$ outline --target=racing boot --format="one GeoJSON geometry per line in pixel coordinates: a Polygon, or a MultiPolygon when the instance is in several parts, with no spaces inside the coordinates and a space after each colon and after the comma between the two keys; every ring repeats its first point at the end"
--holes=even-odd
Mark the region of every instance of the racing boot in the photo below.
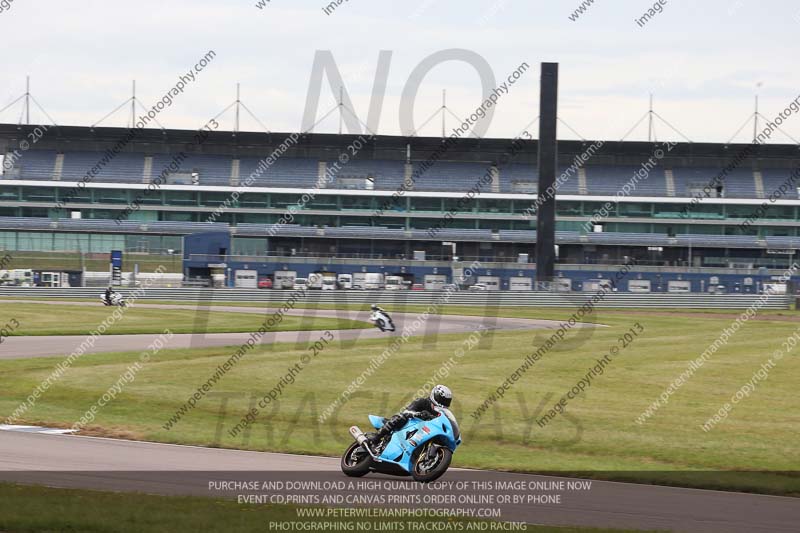
{"type": "Polygon", "coordinates": [[[368,445],[373,452],[377,455],[382,451],[384,441],[389,439],[394,431],[404,426],[408,418],[402,414],[396,414],[385,421],[382,427],[373,436],[368,439],[368,445]]]}

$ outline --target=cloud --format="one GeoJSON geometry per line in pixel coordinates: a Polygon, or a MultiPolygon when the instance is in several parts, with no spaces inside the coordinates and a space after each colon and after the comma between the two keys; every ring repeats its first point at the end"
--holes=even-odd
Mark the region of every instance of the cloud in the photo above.
{"type": "MultiPolygon", "coordinates": [[[[196,128],[233,101],[236,82],[242,83],[244,101],[272,131],[299,130],[315,50],[332,50],[359,116],[365,122],[379,49],[394,51],[380,133],[399,134],[398,108],[401,91],[411,70],[427,55],[446,48],[466,48],[478,52],[490,62],[498,80],[523,60],[535,68],[498,107],[488,135],[512,137],[538,114],[538,62],[555,60],[561,63],[560,105],[562,118],[587,138],[619,138],[646,109],[648,94],[654,92],[658,111],[694,140],[725,141],[751,111],[756,82],[761,82],[765,115],[796,97],[800,84],[790,64],[800,17],[792,2],[777,0],[768,9],[716,0],[693,4],[670,2],[658,19],[639,29],[632,20],[643,10],[640,2],[596,3],[590,14],[573,23],[566,17],[577,2],[493,2],[463,0],[456,4],[418,0],[400,4],[350,0],[329,16],[322,13],[323,0],[272,0],[265,10],[255,9],[255,1],[147,0],[132,2],[21,0],[0,16],[5,43],[14,43],[4,56],[0,104],[23,92],[25,74],[31,73],[34,95],[60,123],[90,125],[130,96],[130,81],[136,78],[142,102],[153,102],[208,49],[214,49],[219,57],[162,117],[166,127],[196,128]]],[[[441,89],[447,89],[449,107],[460,117],[476,106],[480,96],[476,76],[470,69],[448,64],[430,73],[419,93],[417,125],[441,105],[441,89]]],[[[320,110],[336,102],[324,83],[320,110]]],[[[337,131],[336,117],[321,124],[317,131],[337,131]]],[[[0,116],[1,121],[16,122],[20,110],[13,109],[0,116]]],[[[441,125],[436,121],[422,132],[438,136],[441,125]]],[[[258,129],[256,122],[244,117],[244,128],[258,129]]],[[[789,121],[786,130],[798,132],[800,125],[789,121]]],[[[109,124],[124,125],[124,112],[109,124]]]]}

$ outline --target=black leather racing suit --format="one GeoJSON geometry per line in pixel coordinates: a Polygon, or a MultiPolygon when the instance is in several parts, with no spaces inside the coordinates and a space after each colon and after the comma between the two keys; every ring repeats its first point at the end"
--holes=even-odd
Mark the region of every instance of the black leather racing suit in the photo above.
{"type": "Polygon", "coordinates": [[[428,397],[423,398],[418,398],[414,400],[401,412],[385,420],[384,424],[378,432],[371,440],[372,443],[378,443],[385,437],[390,435],[401,428],[413,417],[419,418],[423,420],[431,420],[437,416],[433,402],[428,397]]]}

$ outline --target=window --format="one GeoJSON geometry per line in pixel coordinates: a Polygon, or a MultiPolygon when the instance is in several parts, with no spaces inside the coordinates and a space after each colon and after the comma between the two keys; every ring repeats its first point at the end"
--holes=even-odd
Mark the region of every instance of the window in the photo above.
{"type": "Polygon", "coordinates": [[[440,212],[442,209],[442,199],[438,198],[412,198],[410,201],[411,209],[412,211],[435,212],[440,212]]]}
{"type": "Polygon", "coordinates": [[[271,223],[274,218],[274,215],[270,215],[263,213],[236,213],[236,216],[235,216],[237,223],[260,224],[266,224],[271,223]]]}
{"type": "Polygon", "coordinates": [[[17,187],[0,187],[0,201],[13,201],[18,200],[19,196],[17,187]]]}
{"type": "Polygon", "coordinates": [[[12,232],[6,231],[4,232],[0,232],[0,249],[5,250],[17,250],[17,232],[12,232]]]}
{"type": "Polygon", "coordinates": [[[557,203],[557,216],[580,216],[582,215],[580,202],[564,201],[557,203]]]}
{"type": "Polygon", "coordinates": [[[127,190],[111,189],[99,189],[95,191],[95,203],[109,203],[124,204],[128,202],[128,195],[127,190]]]}
{"type": "Polygon", "coordinates": [[[162,211],[162,220],[167,221],[173,221],[190,222],[194,221],[195,217],[195,213],[189,212],[178,212],[162,211]]]}
{"type": "Polygon", "coordinates": [[[337,204],[337,200],[335,196],[327,195],[318,195],[306,203],[306,209],[325,210],[335,210],[338,208],[337,204]]]}
{"type": "Polygon", "coordinates": [[[494,213],[503,214],[511,212],[511,200],[489,199],[479,199],[479,212],[484,213],[494,213]]]}
{"type": "Polygon", "coordinates": [[[650,204],[642,203],[621,203],[618,205],[619,216],[630,217],[650,217],[651,213],[650,204]]]}
{"type": "MultiPolygon", "coordinates": [[[[266,208],[268,198],[266,193],[254,193],[253,192],[240,194],[238,203],[240,207],[251,208],[266,208]]],[[[224,194],[226,200],[229,196],[229,193],[214,193],[217,194],[224,194]]]]}
{"type": "MultiPolygon", "coordinates": [[[[479,229],[487,229],[496,231],[501,230],[511,230],[511,221],[503,220],[493,220],[483,219],[479,221],[479,229]]],[[[467,226],[474,229],[474,221],[470,221],[473,225],[467,226]]],[[[450,227],[456,227],[451,225],[450,227]]]]}
{"type": "Polygon", "coordinates": [[[283,194],[273,194],[271,198],[271,207],[279,209],[288,207],[290,205],[297,205],[297,203],[301,197],[297,195],[283,194]]]}
{"type": "MultiPolygon", "coordinates": [[[[168,191],[164,193],[167,205],[188,206],[197,205],[197,200],[194,192],[190,191],[168,191]]],[[[156,199],[159,195],[159,193],[155,191],[149,191],[149,194],[145,195],[145,198],[151,198],[156,199]]]]}
{"type": "Polygon", "coordinates": [[[76,252],[89,250],[89,234],[69,233],[58,233],[54,235],[53,247],[54,251],[72,251],[76,252]]]}
{"type": "Polygon", "coordinates": [[[53,238],[52,234],[48,233],[18,232],[18,249],[25,251],[53,251],[53,238]]]}
{"type": "Polygon", "coordinates": [[[199,204],[203,206],[212,207],[216,207],[230,197],[230,193],[220,192],[200,192],[200,199],[199,204]]]}
{"type": "Polygon", "coordinates": [[[232,242],[233,255],[264,256],[267,250],[267,238],[250,238],[234,237],[232,242]]]}
{"type": "Polygon", "coordinates": [[[452,210],[457,213],[471,213],[475,211],[478,205],[478,201],[474,198],[469,200],[458,198],[447,198],[443,200],[443,207],[445,212],[452,210]]]}
{"type": "Polygon", "coordinates": [[[514,200],[513,203],[513,214],[526,214],[532,216],[535,214],[536,210],[535,197],[531,197],[530,199],[522,200],[524,199],[514,200]]]}
{"type": "Polygon", "coordinates": [[[340,198],[342,210],[373,210],[373,205],[372,198],[367,196],[341,196],[340,198]]]}
{"type": "MultiPolygon", "coordinates": [[[[23,201],[40,202],[55,202],[55,189],[51,187],[22,187],[22,197],[23,201]]],[[[89,196],[88,192],[82,192],[75,195],[76,201],[79,195],[88,202],[89,196]]]]}

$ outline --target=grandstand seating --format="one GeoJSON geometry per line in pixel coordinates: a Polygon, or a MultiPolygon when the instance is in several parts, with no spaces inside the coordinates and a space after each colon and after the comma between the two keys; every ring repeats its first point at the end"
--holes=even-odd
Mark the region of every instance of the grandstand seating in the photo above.
{"type": "MultiPolygon", "coordinates": [[[[405,164],[402,160],[354,160],[335,170],[332,162],[328,162],[331,179],[325,186],[332,189],[360,189],[393,190],[402,185],[406,171],[405,164]],[[369,175],[374,179],[371,185],[366,182],[369,175]]],[[[439,161],[415,180],[414,190],[463,192],[469,190],[490,168],[490,163],[439,161]]],[[[282,157],[278,159],[252,182],[253,186],[272,187],[311,188],[319,182],[320,162],[309,158],[282,157]]],[[[186,173],[197,172],[200,185],[231,185],[232,156],[226,155],[191,154],[181,164],[178,172],[186,173]]],[[[585,166],[587,195],[612,195],[617,193],[641,167],[632,165],[590,165],[585,166]]],[[[53,180],[58,153],[51,150],[27,150],[16,161],[14,167],[3,175],[3,179],[53,180]]],[[[145,153],[120,153],[104,164],[92,181],[115,183],[141,183],[144,177],[145,153]]],[[[485,186],[482,190],[506,193],[536,193],[539,172],[535,165],[514,163],[499,167],[499,188],[485,186]]],[[[690,197],[720,174],[721,170],[714,167],[672,167],[675,197],[690,197]]],[[[63,168],[55,178],[64,181],[78,181],[105,157],[105,152],[69,151],[64,153],[63,168]]],[[[740,168],[729,171],[724,180],[724,196],[732,198],[756,198],[761,197],[753,170],[740,168]]],[[[663,167],[655,167],[646,179],[640,178],[630,196],[671,196],[663,167]]],[[[791,169],[766,169],[761,171],[763,179],[763,195],[767,196],[785,182],[791,173],[791,169]]],[[[256,157],[243,157],[240,161],[239,181],[243,182],[255,171],[261,159],[256,157]]],[[[173,161],[173,154],[153,154],[150,176],[155,177],[173,161]]],[[[579,176],[575,173],[559,187],[559,194],[579,194],[579,176]]],[[[798,199],[797,189],[793,187],[783,198],[798,199]]],[[[421,162],[412,162],[412,169],[418,170],[421,162]]],[[[563,173],[567,167],[561,167],[558,172],[563,173]]]]}
{"type": "Polygon", "coordinates": [[[779,237],[775,236],[769,237],[769,236],[764,239],[768,247],[773,249],[778,248],[796,249],[800,248],[800,237],[779,237]]]}
{"type": "MultiPolygon", "coordinates": [[[[198,172],[199,176],[200,184],[211,185],[229,185],[232,165],[232,157],[226,156],[195,154],[190,154],[181,162],[177,172],[184,173],[198,172]]],[[[176,154],[158,154],[153,156],[151,179],[157,178],[164,170],[169,170],[169,166],[173,163],[176,154]]]]}
{"type": "MultiPolygon", "coordinates": [[[[236,235],[246,236],[253,235],[260,235],[266,232],[265,228],[269,229],[269,225],[261,224],[245,223],[241,223],[236,226],[236,235]]],[[[294,225],[292,226],[301,227],[298,225],[294,225]]]]}
{"type": "Polygon", "coordinates": [[[500,241],[513,242],[535,242],[536,238],[536,230],[500,230],[498,233],[500,241]]]}
{"type": "MultiPolygon", "coordinates": [[[[319,164],[316,160],[305,158],[289,158],[285,157],[276,159],[273,164],[255,178],[251,185],[259,187],[287,187],[312,188],[319,180],[319,164]]],[[[252,157],[242,157],[240,161],[240,181],[243,182],[256,172],[261,159],[252,157]]]]}
{"type": "MultiPolygon", "coordinates": [[[[469,229],[447,228],[436,233],[436,239],[446,240],[469,241],[489,241],[494,239],[492,231],[487,229],[469,229]]],[[[428,230],[418,230],[412,230],[411,235],[413,239],[430,239],[430,235],[428,234],[428,230]]]]}
{"type": "MultiPolygon", "coordinates": [[[[625,184],[632,182],[628,196],[667,196],[666,180],[663,168],[658,166],[650,170],[649,174],[644,174],[641,166],[586,166],[587,188],[589,195],[614,195],[621,190],[625,184]],[[640,171],[644,175],[640,177],[635,174],[640,171]]],[[[573,186],[577,187],[577,176],[574,179],[570,178],[567,183],[572,182],[573,186]]],[[[562,186],[559,191],[566,192],[562,186]]]]}
{"type": "MultiPolygon", "coordinates": [[[[753,170],[737,169],[730,172],[725,176],[723,186],[723,196],[735,198],[753,198],[757,196],[755,180],[753,170]]],[[[707,169],[704,174],[707,176],[711,174],[707,169]]],[[[716,171],[711,178],[716,175],[716,171]]]]}
{"type": "MultiPolygon", "coordinates": [[[[779,189],[792,175],[795,169],[767,169],[762,171],[762,177],[764,185],[764,196],[768,197],[779,189]]],[[[793,187],[789,181],[790,187],[787,193],[780,198],[783,199],[798,199],[798,187],[800,187],[800,179],[796,178],[793,187]]]]}
{"type": "Polygon", "coordinates": [[[674,238],[671,238],[664,234],[644,233],[622,233],[600,232],[598,233],[589,233],[584,236],[582,240],[577,242],[585,242],[591,244],[613,244],[624,245],[647,246],[661,246],[676,242],[674,238]]]}
{"type": "Polygon", "coordinates": [[[682,243],[695,245],[707,246],[712,242],[719,246],[723,245],[727,247],[752,247],[759,246],[763,241],[756,236],[740,235],[719,235],[697,234],[679,234],[675,237],[682,243]]]}
{"type": "Polygon", "coordinates": [[[387,190],[398,188],[404,182],[405,170],[405,163],[401,161],[379,160],[351,160],[337,170],[333,162],[327,164],[332,181],[328,188],[342,188],[347,189],[352,188],[365,189],[367,176],[372,177],[374,189],[387,190]]]}
{"type": "MultiPolygon", "coordinates": [[[[474,187],[490,168],[490,163],[453,162],[445,161],[438,161],[424,172],[420,171],[420,163],[413,164],[416,179],[414,189],[419,190],[442,191],[454,191],[465,192],[474,187]]],[[[480,188],[484,191],[489,191],[491,187],[487,184],[480,188]]]]}
{"type": "MultiPolygon", "coordinates": [[[[676,196],[693,196],[700,193],[704,187],[722,175],[722,169],[715,168],[679,167],[673,167],[673,173],[675,182],[676,196]]],[[[730,171],[722,178],[723,192],[723,197],[756,198],[757,194],[754,175],[752,170],[744,169],[735,169],[730,171]]],[[[712,197],[716,196],[716,191],[712,191],[712,197]]]]}
{"type": "Polygon", "coordinates": [[[48,150],[30,150],[22,153],[21,157],[16,160],[13,171],[8,173],[7,177],[30,180],[37,179],[43,179],[48,180],[52,179],[57,152],[48,150]]]}
{"type": "Polygon", "coordinates": [[[402,237],[405,230],[382,227],[360,226],[346,226],[342,227],[324,227],[325,234],[329,236],[340,237],[366,238],[385,237],[397,238],[402,237]]]}
{"type": "MultiPolygon", "coordinates": [[[[144,154],[126,153],[120,153],[113,157],[97,152],[65,152],[61,181],[79,181],[96,166],[101,167],[91,181],[98,182],[117,182],[121,183],[142,182],[144,165],[144,154]]],[[[41,179],[50,179],[43,175],[41,179]]]]}
{"type": "Polygon", "coordinates": [[[265,234],[274,232],[275,236],[290,237],[311,237],[318,236],[319,232],[318,228],[298,225],[293,224],[289,225],[285,224],[277,224],[269,225],[253,225],[258,227],[255,227],[250,230],[257,234],[263,235],[265,234]]]}
{"type": "Polygon", "coordinates": [[[500,192],[507,193],[536,193],[538,184],[538,170],[535,165],[512,163],[513,164],[503,165],[499,169],[500,192]]]}

